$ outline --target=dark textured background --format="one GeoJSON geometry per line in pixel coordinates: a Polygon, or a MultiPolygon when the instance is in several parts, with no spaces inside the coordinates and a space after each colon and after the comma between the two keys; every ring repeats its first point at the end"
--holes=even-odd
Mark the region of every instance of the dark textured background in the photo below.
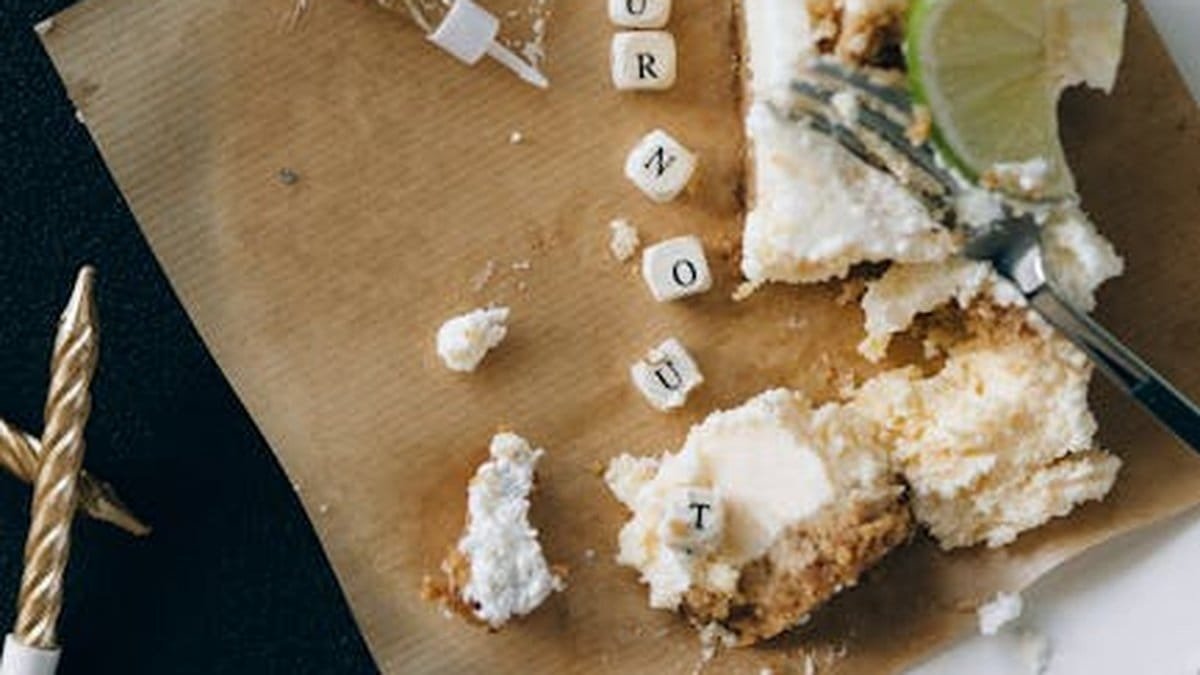
{"type": "MultiPolygon", "coordinates": [[[[67,0],[0,0],[0,415],[38,435],[54,326],[79,265],[92,262],[99,270],[98,298],[102,323],[102,349],[86,463],[96,474],[112,482],[137,513],[156,527],[151,537],[138,541],[103,523],[77,520],[60,631],[65,648],[60,673],[355,673],[375,670],[313,531],[274,457],[193,330],[65,94],[31,26],[71,3],[67,0]]],[[[0,476],[0,625],[12,625],[31,490],[6,474],[0,476]]]]}

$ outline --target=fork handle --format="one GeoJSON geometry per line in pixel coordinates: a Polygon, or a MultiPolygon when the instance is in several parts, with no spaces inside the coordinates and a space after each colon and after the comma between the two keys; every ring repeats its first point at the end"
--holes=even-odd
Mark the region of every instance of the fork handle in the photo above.
{"type": "Polygon", "coordinates": [[[1073,306],[1051,284],[1045,284],[1028,296],[1030,304],[1044,318],[1090,357],[1093,362],[1116,384],[1134,398],[1161,423],[1196,452],[1200,452],[1200,408],[1180,392],[1127,347],[1089,316],[1073,306]]]}

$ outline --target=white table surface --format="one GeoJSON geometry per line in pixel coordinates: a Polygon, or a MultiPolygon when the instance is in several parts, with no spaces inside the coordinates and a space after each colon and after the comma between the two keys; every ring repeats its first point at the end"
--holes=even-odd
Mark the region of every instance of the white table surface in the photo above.
{"type": "MultiPolygon", "coordinates": [[[[1058,675],[1200,675],[1200,511],[1193,511],[1180,517],[1112,541],[1054,571],[1024,594],[1025,610],[1020,624],[1047,636],[1054,650],[1046,674],[1058,675]]],[[[1008,631],[994,637],[971,636],[912,671],[912,675],[1023,675],[1031,672],[1014,632],[1008,631]]],[[[1196,98],[1200,102],[1200,0],[1144,0],[1196,98]]]]}

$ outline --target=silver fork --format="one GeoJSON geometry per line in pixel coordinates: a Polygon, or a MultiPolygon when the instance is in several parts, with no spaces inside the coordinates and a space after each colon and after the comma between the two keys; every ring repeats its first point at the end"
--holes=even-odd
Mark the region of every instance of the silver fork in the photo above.
{"type": "MultiPolygon", "coordinates": [[[[792,120],[808,123],[813,129],[830,136],[858,158],[897,177],[942,223],[955,227],[953,201],[965,185],[941,165],[928,144],[914,145],[907,133],[915,117],[909,97],[902,87],[882,80],[865,71],[850,71],[829,60],[816,60],[809,67],[803,79],[792,82],[793,106],[787,111],[776,108],[777,113],[792,120]],[[834,104],[834,95],[846,91],[855,99],[851,121],[834,104]]],[[[1038,223],[1025,210],[1005,206],[1003,217],[986,227],[962,227],[965,257],[990,263],[1001,276],[1009,280],[1043,318],[1083,351],[1115,384],[1128,393],[1193,450],[1200,452],[1200,408],[1088,315],[1072,305],[1054,283],[1045,266],[1038,223]]]]}

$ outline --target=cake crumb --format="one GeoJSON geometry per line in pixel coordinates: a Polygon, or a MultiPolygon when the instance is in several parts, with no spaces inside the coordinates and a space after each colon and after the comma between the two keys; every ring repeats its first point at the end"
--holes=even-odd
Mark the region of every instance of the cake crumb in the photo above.
{"type": "Polygon", "coordinates": [[[87,123],[86,118],[82,110],[78,108],[75,108],[74,113],[75,120],[80,124],[86,125],[87,123]]]}
{"type": "Polygon", "coordinates": [[[532,265],[529,260],[521,260],[512,263],[511,268],[516,271],[527,271],[531,269],[532,265]]]}
{"type": "Polygon", "coordinates": [[[484,358],[486,354],[500,344],[507,335],[507,323],[510,313],[508,307],[494,307],[490,306],[450,318],[441,325],[436,334],[436,350],[439,357],[448,369],[458,372],[473,372],[484,358]]]}
{"type": "Polygon", "coordinates": [[[611,237],[609,243],[609,249],[614,258],[622,263],[629,260],[636,252],[640,245],[640,237],[636,228],[625,219],[619,218],[611,221],[609,225],[611,232],[611,237]]]}
{"type": "Polygon", "coordinates": [[[921,146],[929,140],[932,132],[932,116],[929,108],[924,105],[916,105],[913,109],[913,118],[906,130],[906,137],[909,142],[917,146],[921,146]]]}
{"type": "Polygon", "coordinates": [[[319,505],[318,512],[322,515],[328,513],[329,509],[329,505],[324,503],[319,505]]]}
{"type": "Polygon", "coordinates": [[[1020,595],[1000,592],[991,600],[978,608],[977,613],[980,634],[989,636],[997,634],[1000,629],[1018,619],[1022,613],[1023,603],[1020,595]]]}
{"type": "Polygon", "coordinates": [[[468,512],[463,532],[440,566],[440,574],[426,575],[422,582],[422,597],[458,614],[473,624],[486,625],[492,630],[498,630],[512,619],[535,611],[551,594],[566,589],[566,567],[547,563],[537,533],[527,519],[535,481],[535,467],[545,452],[514,433],[502,432],[493,437],[489,449],[489,459],[478,467],[468,486],[468,512]]]}
{"type": "Polygon", "coordinates": [[[524,140],[524,136],[522,132],[518,130],[514,130],[509,134],[508,141],[510,144],[515,145],[521,144],[524,140]]]}
{"type": "Polygon", "coordinates": [[[584,555],[585,560],[589,562],[593,562],[596,558],[597,555],[594,549],[589,548],[585,550],[584,555]]]}
{"type": "Polygon", "coordinates": [[[49,17],[33,25],[33,29],[36,34],[43,37],[50,33],[55,28],[56,24],[54,17],[49,17]]]}
{"type": "Polygon", "coordinates": [[[745,281],[736,288],[730,298],[735,302],[741,302],[746,300],[761,286],[761,282],[749,281],[745,281]]]}

